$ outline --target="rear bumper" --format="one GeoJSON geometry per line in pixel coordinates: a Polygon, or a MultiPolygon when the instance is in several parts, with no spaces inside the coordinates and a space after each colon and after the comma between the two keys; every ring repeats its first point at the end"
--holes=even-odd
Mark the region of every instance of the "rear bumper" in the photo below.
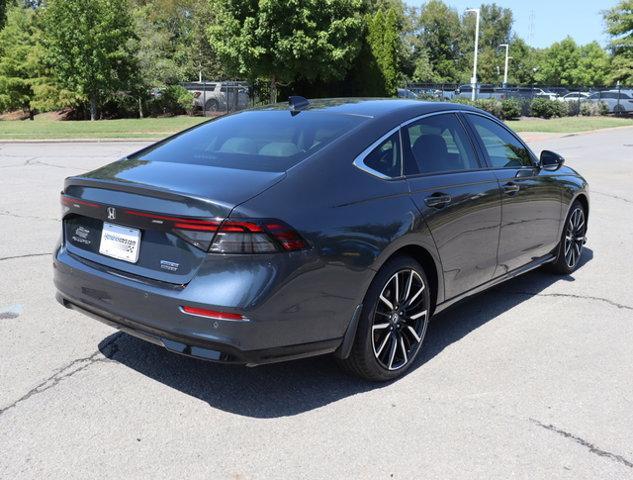
{"type": "Polygon", "coordinates": [[[78,311],[136,337],[164,347],[173,352],[216,362],[245,364],[250,366],[318,355],[334,352],[342,343],[344,337],[316,339],[307,334],[302,338],[302,320],[290,321],[258,321],[257,314],[246,321],[217,320],[184,314],[180,310],[180,306],[189,303],[187,288],[158,286],[119,276],[115,272],[94,268],[61,247],[56,254],[54,261],[54,280],[57,291],[56,298],[64,307],[78,311]]]}

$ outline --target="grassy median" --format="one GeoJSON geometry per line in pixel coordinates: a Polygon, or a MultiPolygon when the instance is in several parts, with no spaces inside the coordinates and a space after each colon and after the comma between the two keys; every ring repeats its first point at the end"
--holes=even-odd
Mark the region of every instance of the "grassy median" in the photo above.
{"type": "Polygon", "coordinates": [[[207,119],[200,117],[177,116],[165,118],[125,119],[90,121],[58,121],[39,119],[32,121],[27,120],[17,121],[0,121],[0,140],[35,140],[58,139],[149,139],[162,138],[202,122],[207,119]]]}
{"type": "MultiPolygon", "coordinates": [[[[203,117],[178,116],[166,118],[126,119],[91,121],[58,121],[42,119],[17,121],[0,121],[0,140],[58,140],[81,139],[158,139],[205,121],[203,117]]],[[[606,128],[624,126],[633,126],[633,118],[595,117],[565,117],[553,119],[525,119],[507,122],[508,125],[518,132],[574,133],[606,128]]]]}
{"type": "Polygon", "coordinates": [[[506,122],[511,128],[518,132],[569,133],[575,133],[615,127],[633,126],[633,118],[607,117],[589,117],[580,116],[576,117],[566,117],[550,119],[531,118],[506,122]]]}

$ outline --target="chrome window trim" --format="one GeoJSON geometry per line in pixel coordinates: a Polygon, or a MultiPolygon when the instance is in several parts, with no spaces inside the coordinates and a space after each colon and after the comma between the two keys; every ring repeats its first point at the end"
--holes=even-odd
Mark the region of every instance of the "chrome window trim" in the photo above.
{"type": "Polygon", "coordinates": [[[397,127],[393,128],[371,144],[356,157],[353,162],[353,165],[359,169],[371,175],[384,180],[390,180],[402,177],[390,177],[367,166],[364,162],[365,158],[376,148],[390,137],[396,133],[399,133],[401,172],[402,174],[402,166],[403,162],[402,155],[402,144],[400,132],[400,124],[397,127]]]}
{"type": "Polygon", "coordinates": [[[404,178],[404,155],[402,137],[402,128],[412,123],[427,117],[444,114],[452,114],[465,111],[453,109],[451,110],[445,110],[424,114],[405,121],[390,130],[364,150],[353,160],[353,165],[359,169],[371,175],[384,180],[391,180],[404,178]],[[390,177],[369,167],[364,163],[365,159],[372,151],[396,132],[399,133],[401,172],[400,177],[390,177]]]}

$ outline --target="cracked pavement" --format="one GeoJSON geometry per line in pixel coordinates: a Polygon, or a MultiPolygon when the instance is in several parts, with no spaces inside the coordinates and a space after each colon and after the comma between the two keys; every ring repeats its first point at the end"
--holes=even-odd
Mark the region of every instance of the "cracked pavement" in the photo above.
{"type": "Polygon", "coordinates": [[[59,194],[64,177],[94,168],[144,146],[140,143],[0,143],[0,421],[0,478],[84,478],[98,475],[103,478],[201,478],[226,479],[310,478],[409,478],[564,479],[633,478],[633,267],[633,149],[625,147],[633,136],[633,127],[557,138],[536,138],[531,144],[535,151],[546,148],[559,152],[588,178],[592,192],[587,249],[580,269],[570,277],[556,277],[539,270],[506,283],[443,312],[432,322],[418,366],[400,381],[385,385],[363,383],[341,373],[328,357],[252,369],[215,365],[171,354],[62,307],[55,303],[50,256],[59,233],[59,194]]]}

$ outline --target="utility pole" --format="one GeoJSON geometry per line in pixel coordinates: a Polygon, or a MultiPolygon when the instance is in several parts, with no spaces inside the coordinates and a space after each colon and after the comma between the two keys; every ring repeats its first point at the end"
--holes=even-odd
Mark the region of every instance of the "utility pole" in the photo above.
{"type": "Polygon", "coordinates": [[[505,63],[504,68],[503,87],[505,88],[507,87],[508,75],[509,48],[509,44],[502,44],[498,46],[501,47],[505,47],[505,63]]]}
{"type": "Polygon", "coordinates": [[[479,31],[480,13],[480,9],[467,9],[465,13],[476,13],[475,41],[474,52],[473,75],[471,79],[471,85],[472,89],[471,98],[474,101],[476,97],[477,79],[477,70],[478,48],[479,31]]]}

